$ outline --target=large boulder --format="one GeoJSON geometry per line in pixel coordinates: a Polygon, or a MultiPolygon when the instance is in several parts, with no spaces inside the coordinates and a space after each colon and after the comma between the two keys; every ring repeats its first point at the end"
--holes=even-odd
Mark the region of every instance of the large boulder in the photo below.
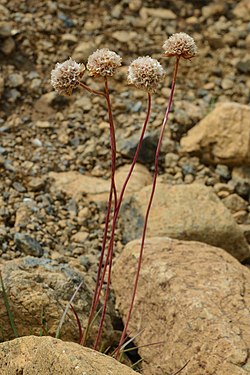
{"type": "MultiPolygon", "coordinates": [[[[139,347],[139,353],[143,359],[143,375],[150,375],[172,374],[187,363],[186,367],[181,371],[181,375],[202,375],[206,374],[227,375],[245,375],[250,373],[250,359],[249,355],[250,339],[250,271],[234,258],[223,250],[209,245],[196,242],[187,242],[158,237],[148,239],[145,245],[141,273],[132,316],[128,330],[131,337],[136,336],[135,342],[139,347]],[[150,346],[156,342],[160,344],[150,346]]],[[[131,297],[140,246],[140,241],[136,240],[127,245],[114,264],[112,284],[115,291],[117,307],[125,321],[131,297]]]]}
{"type": "MultiPolygon", "coordinates": [[[[167,236],[173,238],[185,240],[193,240],[203,242],[223,248],[240,260],[249,257],[249,250],[248,245],[240,228],[236,223],[230,212],[210,188],[200,184],[182,185],[177,185],[173,186],[158,182],[148,222],[147,236],[167,236]]],[[[143,189],[124,201],[120,218],[123,231],[123,239],[125,243],[137,238],[141,237],[145,213],[151,191],[151,185],[143,189]]]]}
{"type": "Polygon", "coordinates": [[[206,162],[217,164],[236,165],[250,165],[250,121],[250,110],[249,106],[232,102],[218,104],[214,110],[210,113],[188,132],[186,136],[181,139],[181,151],[198,155],[206,162]]]}
{"type": "MultiPolygon", "coordinates": [[[[76,319],[71,309],[69,309],[61,329],[58,331],[59,324],[67,305],[78,286],[82,281],[82,286],[76,294],[72,304],[77,314],[82,325],[83,330],[86,328],[91,304],[94,287],[94,281],[87,274],[77,271],[64,262],[42,258],[27,257],[5,262],[0,267],[3,283],[5,288],[14,322],[17,330],[18,336],[23,336],[32,334],[36,335],[45,334],[55,336],[60,332],[60,337],[64,340],[79,342],[79,331],[76,319]]],[[[5,341],[16,337],[10,324],[9,317],[6,308],[3,293],[0,293],[0,341],[5,341]]],[[[110,346],[109,338],[112,334],[112,326],[109,313],[105,322],[103,342],[110,346]]],[[[95,337],[99,323],[97,321],[93,328],[93,337],[95,337]]],[[[93,339],[89,338],[92,344],[93,339]]]]}
{"type": "Polygon", "coordinates": [[[71,342],[66,342],[50,337],[45,337],[27,336],[0,344],[0,373],[3,375],[14,375],[18,374],[33,375],[37,374],[46,375],[52,374],[65,375],[116,375],[120,374],[125,375],[136,375],[136,372],[112,358],[90,349],[71,342]]]}

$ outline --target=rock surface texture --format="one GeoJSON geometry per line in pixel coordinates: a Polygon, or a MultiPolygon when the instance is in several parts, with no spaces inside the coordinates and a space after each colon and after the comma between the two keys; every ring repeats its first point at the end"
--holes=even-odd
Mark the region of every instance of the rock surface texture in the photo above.
{"type": "Polygon", "coordinates": [[[245,164],[249,165],[250,161],[250,127],[249,123],[250,115],[250,110],[249,106],[231,102],[226,103],[221,103],[210,113],[205,117],[194,127],[188,132],[187,136],[183,137],[181,141],[181,147],[183,152],[194,153],[199,155],[204,161],[215,164],[240,165],[245,164]]]}
{"type": "MultiPolygon", "coordinates": [[[[240,260],[249,256],[249,252],[248,245],[241,230],[234,220],[230,212],[221,202],[211,189],[200,184],[170,186],[162,183],[158,183],[151,210],[148,223],[147,236],[167,236],[174,238],[185,240],[194,240],[203,242],[223,248],[240,260]]],[[[141,237],[145,213],[151,191],[151,186],[147,186],[135,194],[124,203],[123,210],[121,216],[121,221],[123,228],[123,238],[125,242],[141,237]]]]}
{"type": "Polygon", "coordinates": [[[77,375],[132,375],[138,374],[128,367],[119,363],[119,362],[112,358],[100,353],[71,342],[66,342],[50,337],[44,337],[28,336],[0,344],[0,369],[1,375],[14,375],[18,374],[33,375],[47,375],[51,374],[70,375],[72,374],[77,375]]]}
{"type": "MultiPolygon", "coordinates": [[[[10,307],[17,330],[19,336],[34,334],[45,334],[55,336],[61,319],[65,309],[75,290],[82,281],[83,283],[74,300],[73,305],[78,315],[81,322],[86,326],[88,315],[90,308],[92,295],[92,291],[87,279],[87,276],[71,268],[68,264],[56,262],[49,259],[40,259],[33,257],[26,257],[4,263],[4,267],[0,267],[5,289],[8,296],[10,307]]],[[[70,308],[60,331],[60,336],[63,340],[67,340],[79,342],[79,333],[76,321],[70,308]]],[[[14,334],[10,324],[3,297],[0,293],[0,341],[8,340],[14,338],[14,334]]],[[[108,330],[111,331],[111,324],[109,318],[108,330]]]]}
{"type": "MultiPolygon", "coordinates": [[[[134,336],[143,329],[142,333],[135,338],[138,346],[147,345],[138,350],[143,359],[143,375],[159,375],[172,374],[188,362],[187,366],[181,371],[181,375],[247,375],[250,371],[250,359],[249,355],[250,337],[250,272],[235,259],[221,249],[197,242],[186,242],[157,237],[159,238],[149,238],[146,242],[140,280],[132,317],[129,327],[130,336],[134,336]],[[156,346],[147,346],[152,342],[164,342],[156,346]]],[[[125,320],[128,309],[140,245],[140,241],[133,241],[128,244],[115,263],[113,285],[116,294],[117,306],[125,320]]]]}

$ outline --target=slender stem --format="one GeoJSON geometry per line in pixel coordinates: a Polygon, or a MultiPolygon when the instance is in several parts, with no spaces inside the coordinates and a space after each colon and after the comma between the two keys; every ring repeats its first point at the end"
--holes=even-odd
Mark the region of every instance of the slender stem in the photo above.
{"type": "MultiPolygon", "coordinates": [[[[110,99],[109,94],[108,81],[106,76],[105,78],[105,93],[104,95],[106,99],[109,117],[110,129],[111,158],[111,183],[109,195],[108,205],[106,217],[105,222],[104,233],[103,237],[101,253],[98,267],[96,283],[90,312],[87,325],[83,339],[81,340],[81,344],[85,346],[90,326],[93,319],[94,314],[99,301],[100,295],[98,292],[102,266],[106,246],[108,231],[110,217],[112,205],[112,197],[114,192],[114,212],[117,204],[117,195],[115,183],[116,156],[116,150],[115,129],[113,119],[110,99]]],[[[92,89],[89,90],[89,87],[81,83],[81,86],[85,88],[93,93],[92,89]]],[[[104,93],[95,91],[94,93],[99,95],[104,93]]],[[[103,282],[100,286],[102,287],[103,282]]]]}
{"type": "Polygon", "coordinates": [[[104,233],[103,237],[101,253],[99,262],[97,275],[95,289],[92,301],[92,303],[87,325],[84,336],[80,344],[85,346],[90,326],[98,303],[99,301],[99,294],[97,298],[99,284],[101,273],[106,244],[108,231],[108,228],[110,216],[112,204],[113,187],[113,183],[111,180],[111,183],[109,195],[108,205],[105,222],[104,233]]]}
{"type": "Polygon", "coordinates": [[[96,94],[94,95],[104,96],[104,97],[106,96],[104,92],[98,91],[91,88],[85,84],[83,82],[79,81],[79,86],[80,86],[85,89],[91,93],[96,94]]]}
{"type": "Polygon", "coordinates": [[[140,252],[137,267],[132,297],[126,321],[116,353],[115,358],[117,358],[119,354],[121,346],[125,337],[131,316],[135,298],[137,289],[142,260],[144,246],[146,234],[148,219],[155,191],[158,171],[158,164],[160,149],[162,143],[164,132],[166,125],[172,102],[173,97],[177,74],[179,61],[180,57],[177,57],[176,60],[172,83],[171,91],[169,100],[162,126],[159,139],[155,156],[155,167],[152,188],[151,193],[146,213],[145,218],[143,231],[140,252]]]}
{"type": "Polygon", "coordinates": [[[117,202],[117,192],[115,182],[116,159],[116,148],[115,129],[111,105],[109,92],[108,81],[107,77],[105,77],[105,95],[107,103],[108,112],[109,116],[110,132],[111,154],[112,154],[111,158],[111,179],[113,187],[114,195],[114,206],[116,210],[117,202]]]}
{"type": "Polygon", "coordinates": [[[103,284],[106,271],[108,264],[109,266],[108,277],[104,304],[100,323],[98,333],[95,344],[94,349],[97,349],[101,335],[104,320],[105,316],[108,299],[110,284],[113,255],[114,237],[116,225],[121,204],[127,185],[132,173],[137,160],[144,136],[147,125],[149,120],[151,108],[151,95],[152,94],[148,93],[148,105],[146,118],[144,123],[139,141],[136,150],[130,169],[121,190],[116,208],[113,219],[112,228],[109,245],[108,252],[101,279],[96,303],[99,299],[99,298],[103,284]]]}

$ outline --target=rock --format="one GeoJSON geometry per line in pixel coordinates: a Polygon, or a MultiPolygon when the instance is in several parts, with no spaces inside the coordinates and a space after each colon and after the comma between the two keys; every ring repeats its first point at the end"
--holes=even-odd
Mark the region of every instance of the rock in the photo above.
{"type": "Polygon", "coordinates": [[[216,172],[222,179],[227,181],[231,179],[231,174],[229,169],[227,165],[218,164],[216,167],[215,172],[216,170],[216,172]]]}
{"type": "Polygon", "coordinates": [[[233,10],[233,13],[236,17],[241,19],[242,20],[249,21],[250,13],[250,4],[248,0],[241,0],[235,7],[233,10]]]}
{"type": "Polygon", "coordinates": [[[122,43],[128,42],[137,38],[138,34],[136,32],[132,31],[126,31],[120,30],[122,31],[116,31],[112,33],[112,37],[118,41],[122,43]]]}
{"type": "Polygon", "coordinates": [[[12,35],[12,28],[11,23],[3,21],[0,21],[0,37],[4,38],[9,37],[12,35]]]}
{"type": "MultiPolygon", "coordinates": [[[[197,242],[188,242],[159,238],[150,238],[146,241],[140,278],[132,316],[128,329],[131,337],[136,336],[135,341],[139,348],[139,354],[144,360],[142,364],[143,374],[148,375],[173,374],[187,363],[186,367],[180,372],[184,375],[202,375],[206,374],[227,375],[241,375],[248,374],[250,370],[250,359],[248,355],[248,349],[250,345],[250,275],[249,270],[235,259],[221,249],[197,242]],[[155,347],[149,344],[155,342],[160,342],[155,347]]],[[[140,246],[140,241],[133,241],[127,245],[114,264],[112,283],[116,297],[117,307],[124,320],[127,316],[140,246]]]]}
{"type": "MultiPolygon", "coordinates": [[[[110,181],[95,177],[83,175],[78,172],[66,172],[60,173],[50,172],[49,177],[53,179],[52,188],[56,190],[62,191],[72,198],[79,199],[83,195],[87,195],[88,198],[95,201],[106,200],[107,201],[110,187],[110,181]]],[[[150,173],[144,166],[137,164],[132,175],[126,190],[125,196],[139,190],[146,185],[150,184],[152,180],[150,173]]],[[[130,166],[123,166],[117,170],[116,174],[117,188],[119,192],[124,182],[130,166]]]]}
{"type": "Polygon", "coordinates": [[[142,1],[140,0],[131,0],[128,5],[130,10],[135,12],[139,11],[142,5],[142,1]]]}
{"type": "Polygon", "coordinates": [[[38,191],[42,190],[45,186],[45,182],[46,182],[44,178],[40,177],[34,177],[32,178],[31,178],[28,184],[30,189],[33,191],[37,192],[38,191]]]}
{"type": "Polygon", "coordinates": [[[22,193],[26,192],[26,188],[20,183],[21,182],[15,181],[13,184],[14,189],[19,192],[22,193]]]}
{"type": "Polygon", "coordinates": [[[236,103],[222,103],[216,106],[217,107],[187,133],[187,136],[182,138],[181,143],[181,148],[182,152],[194,153],[201,156],[202,159],[206,162],[216,164],[235,165],[250,164],[250,146],[248,140],[250,136],[249,117],[250,119],[250,109],[248,106],[236,103]]]}
{"type": "Polygon", "coordinates": [[[227,197],[223,199],[223,202],[228,209],[233,213],[234,213],[241,210],[246,210],[248,205],[248,203],[238,195],[236,194],[232,194],[227,197]]]}
{"type": "Polygon", "coordinates": [[[11,37],[7,37],[9,38],[4,39],[2,43],[0,48],[3,53],[8,56],[9,55],[14,51],[15,47],[15,40],[11,37]]]}
{"type": "Polygon", "coordinates": [[[212,4],[205,6],[202,7],[202,16],[207,19],[207,18],[211,17],[215,15],[218,16],[216,15],[224,14],[225,12],[225,4],[221,3],[215,3],[217,4],[212,4]]]}
{"type": "MultiPolygon", "coordinates": [[[[152,163],[154,162],[156,149],[157,147],[158,139],[156,134],[152,133],[146,133],[144,137],[138,157],[138,162],[145,164],[152,163]]],[[[139,139],[139,135],[137,134],[133,134],[133,135],[127,138],[119,137],[117,141],[117,149],[119,153],[128,158],[133,159],[139,139]]]]}
{"type": "Polygon", "coordinates": [[[134,375],[138,374],[128,367],[120,363],[114,359],[99,352],[94,351],[90,349],[71,342],[66,342],[50,337],[44,337],[29,336],[18,338],[14,340],[0,344],[0,370],[2,375],[27,374],[27,375],[36,374],[50,375],[51,373],[58,374],[90,375],[115,375],[119,374],[126,375],[134,375]]]}
{"type": "Polygon", "coordinates": [[[15,243],[17,250],[26,255],[30,255],[32,256],[39,257],[43,256],[44,252],[43,248],[42,247],[39,242],[38,242],[27,234],[20,233],[16,233],[15,236],[15,243]]]}
{"type": "MultiPolygon", "coordinates": [[[[241,260],[249,256],[249,250],[245,238],[228,210],[210,188],[197,183],[189,185],[177,185],[173,186],[162,183],[157,184],[149,218],[147,232],[147,237],[156,236],[166,236],[183,240],[193,240],[203,242],[223,248],[237,258],[241,260]]],[[[123,240],[125,243],[137,238],[141,237],[144,220],[144,216],[151,191],[151,186],[147,186],[124,201],[120,215],[120,219],[123,230],[123,240]]]]}
{"type": "Polygon", "coordinates": [[[17,208],[16,213],[15,224],[15,228],[24,228],[29,222],[31,218],[32,212],[32,211],[29,206],[25,204],[22,204],[17,208]]]}
{"type": "Polygon", "coordinates": [[[72,236],[71,239],[72,241],[81,243],[82,242],[84,243],[87,238],[89,234],[88,232],[78,232],[72,236]]]}
{"type": "Polygon", "coordinates": [[[176,19],[176,16],[174,12],[169,9],[161,8],[150,8],[142,7],[140,10],[140,16],[143,18],[147,18],[149,15],[149,17],[158,18],[165,20],[172,20],[176,19]]]}
{"type": "Polygon", "coordinates": [[[8,76],[8,82],[7,80],[9,87],[14,88],[18,87],[23,85],[24,81],[23,75],[19,73],[13,73],[8,76]]]}
{"type": "MultiPolygon", "coordinates": [[[[57,330],[64,311],[76,288],[83,282],[83,283],[73,302],[74,307],[82,324],[84,330],[87,324],[88,314],[90,310],[92,295],[94,287],[92,278],[88,278],[87,274],[75,270],[62,260],[59,264],[57,261],[43,258],[35,258],[31,256],[5,262],[0,268],[4,284],[19,337],[27,335],[31,333],[36,335],[43,334],[55,336],[57,330]]],[[[79,342],[79,331],[73,314],[70,309],[68,314],[60,331],[60,337],[64,340],[79,342]]],[[[9,321],[2,295],[0,293],[0,324],[2,328],[0,332],[0,341],[10,340],[14,337],[9,321]]],[[[103,335],[104,342],[108,341],[112,330],[109,314],[107,316],[103,335]]],[[[97,329],[96,323],[93,328],[93,336],[89,342],[93,342],[97,329]]]]}
{"type": "Polygon", "coordinates": [[[0,99],[2,97],[4,90],[4,77],[0,75],[0,99]]]}
{"type": "Polygon", "coordinates": [[[89,55],[93,53],[97,48],[97,46],[96,46],[90,41],[87,42],[83,41],[78,44],[74,50],[72,55],[72,59],[77,61],[79,63],[85,63],[88,59],[89,55]]]}

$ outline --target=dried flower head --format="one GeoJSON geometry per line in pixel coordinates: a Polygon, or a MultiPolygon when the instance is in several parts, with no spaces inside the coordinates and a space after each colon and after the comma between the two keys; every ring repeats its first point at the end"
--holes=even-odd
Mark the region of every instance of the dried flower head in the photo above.
{"type": "Polygon", "coordinates": [[[82,78],[85,67],[83,64],[79,64],[70,58],[62,63],[57,63],[55,69],[51,73],[51,83],[55,90],[60,94],[70,96],[72,93],[73,89],[77,87],[81,78],[82,78]]]}
{"type": "Polygon", "coordinates": [[[148,92],[155,92],[159,84],[165,77],[165,73],[161,65],[157,60],[147,56],[143,57],[140,57],[133,61],[130,65],[128,69],[128,83],[134,85],[138,88],[145,90],[148,92]]]}
{"type": "Polygon", "coordinates": [[[182,57],[186,59],[189,59],[193,57],[197,54],[197,47],[194,41],[194,39],[185,33],[181,32],[182,33],[176,33],[171,36],[164,42],[163,46],[164,52],[164,56],[168,57],[177,56],[182,57]]]}
{"type": "Polygon", "coordinates": [[[121,62],[122,60],[120,56],[114,52],[109,50],[108,48],[102,48],[104,49],[99,49],[89,56],[87,66],[88,71],[89,69],[89,74],[96,77],[101,76],[105,77],[106,76],[112,76],[117,68],[121,66],[121,62]]]}

